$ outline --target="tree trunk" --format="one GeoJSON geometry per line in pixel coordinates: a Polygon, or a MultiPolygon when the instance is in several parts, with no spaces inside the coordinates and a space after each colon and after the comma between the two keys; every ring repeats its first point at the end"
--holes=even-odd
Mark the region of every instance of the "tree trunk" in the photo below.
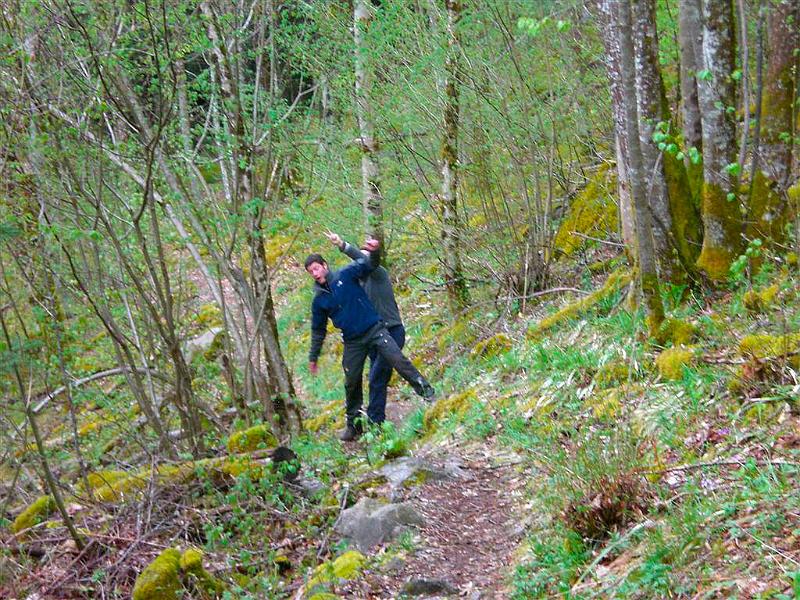
{"type": "Polygon", "coordinates": [[[353,30],[355,47],[355,107],[360,134],[363,203],[367,234],[379,240],[384,248],[383,203],[380,185],[380,175],[377,159],[378,145],[374,131],[374,118],[370,96],[371,92],[371,80],[368,56],[369,50],[366,45],[365,35],[371,19],[371,8],[369,0],[354,0],[353,6],[354,22],[353,30]]]}
{"type": "Polygon", "coordinates": [[[797,66],[798,62],[796,54],[800,45],[800,3],[796,0],[781,0],[769,4],[768,29],[768,58],[766,83],[761,102],[760,147],[754,149],[754,161],[758,164],[753,177],[747,233],[748,238],[758,238],[780,243],[784,241],[787,209],[787,191],[791,183],[793,117],[797,66]]]}
{"type": "MultiPolygon", "coordinates": [[[[679,9],[680,88],[684,145],[687,150],[693,147],[702,155],[702,126],[699,102],[697,74],[702,70],[702,40],[700,0],[680,0],[679,9]]],[[[702,164],[691,161],[688,152],[685,162],[693,198],[700,197],[702,183],[702,164]]]]}
{"type": "Polygon", "coordinates": [[[705,0],[703,7],[703,49],[704,63],[698,83],[698,88],[702,120],[703,144],[703,178],[701,211],[704,227],[703,246],[696,265],[713,281],[721,281],[727,278],[731,264],[740,252],[742,231],[739,199],[737,193],[737,179],[734,168],[737,160],[735,128],[735,83],[731,76],[735,68],[735,37],[732,4],[730,0],[705,0]]]}
{"type": "Polygon", "coordinates": [[[461,312],[469,303],[469,295],[461,262],[461,250],[462,229],[459,216],[457,196],[458,141],[460,105],[459,100],[459,57],[460,49],[458,33],[458,24],[461,12],[460,0],[445,0],[447,15],[447,51],[445,63],[444,94],[444,133],[442,145],[442,190],[441,207],[442,223],[441,236],[446,285],[451,312],[455,315],[461,312]]]}
{"type": "Polygon", "coordinates": [[[604,57],[610,92],[617,166],[620,221],[623,239],[631,259],[636,262],[636,237],[633,213],[634,209],[631,195],[629,153],[626,131],[626,122],[620,62],[619,47],[613,28],[616,18],[613,12],[614,4],[612,0],[597,0],[598,28],[601,32],[605,51],[604,57]]]}
{"type": "Polygon", "coordinates": [[[682,162],[676,159],[673,153],[660,151],[653,139],[657,122],[669,124],[669,132],[673,131],[672,118],[658,60],[658,33],[656,27],[656,8],[654,0],[639,0],[633,3],[638,108],[640,119],[640,139],[644,163],[644,174],[649,206],[653,217],[655,248],[662,274],[675,282],[683,280],[693,267],[698,254],[701,237],[700,230],[700,219],[693,202],[686,171],[682,162]]]}
{"type": "Polygon", "coordinates": [[[648,327],[651,334],[655,334],[664,319],[664,314],[656,268],[654,247],[651,235],[652,225],[649,207],[646,201],[646,191],[643,154],[641,149],[634,63],[634,46],[632,28],[632,19],[629,0],[622,0],[617,2],[615,30],[619,46],[620,70],[622,77],[621,85],[625,109],[626,138],[628,143],[630,162],[630,178],[634,209],[634,217],[637,245],[638,268],[640,284],[648,312],[648,327]]]}

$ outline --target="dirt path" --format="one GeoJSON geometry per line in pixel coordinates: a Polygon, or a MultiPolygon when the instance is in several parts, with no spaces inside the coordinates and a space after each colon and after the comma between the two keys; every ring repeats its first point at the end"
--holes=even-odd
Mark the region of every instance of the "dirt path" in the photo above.
{"type": "MultiPolygon", "coordinates": [[[[408,581],[419,580],[445,582],[453,588],[452,592],[466,598],[510,598],[507,584],[519,539],[519,530],[515,510],[523,482],[511,466],[499,464],[491,458],[491,450],[486,448],[473,449],[467,453],[449,447],[449,463],[455,455],[462,458],[463,478],[429,482],[407,491],[404,500],[410,501],[425,518],[427,524],[416,531],[413,546],[403,559],[391,559],[380,567],[367,571],[362,578],[337,591],[346,598],[398,598],[408,581]]],[[[444,593],[432,593],[421,597],[441,597],[444,593]]],[[[426,457],[435,464],[436,459],[426,457]]]]}

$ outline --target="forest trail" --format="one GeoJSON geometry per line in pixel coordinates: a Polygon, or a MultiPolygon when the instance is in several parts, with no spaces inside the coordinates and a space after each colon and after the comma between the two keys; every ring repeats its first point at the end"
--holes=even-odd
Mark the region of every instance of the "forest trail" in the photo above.
{"type": "MultiPolygon", "coordinates": [[[[507,586],[510,576],[509,566],[516,563],[515,555],[523,530],[520,526],[520,500],[525,480],[515,470],[518,459],[498,451],[489,440],[468,445],[426,446],[412,453],[415,458],[433,467],[457,473],[456,477],[429,480],[417,486],[403,488],[391,499],[396,502],[408,502],[424,517],[425,525],[414,530],[413,541],[404,545],[400,554],[375,568],[367,569],[358,580],[346,583],[338,592],[348,598],[396,598],[402,595],[432,598],[451,596],[471,598],[510,598],[507,586]]],[[[414,402],[390,400],[387,406],[387,417],[400,426],[400,420],[413,412],[414,402]]]]}

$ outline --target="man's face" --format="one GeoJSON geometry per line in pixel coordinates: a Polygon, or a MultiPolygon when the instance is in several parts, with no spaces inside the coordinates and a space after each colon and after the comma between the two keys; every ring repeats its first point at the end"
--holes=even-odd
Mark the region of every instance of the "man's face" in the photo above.
{"type": "Polygon", "coordinates": [[[307,268],[308,273],[312,276],[317,283],[322,284],[325,282],[328,272],[328,268],[326,263],[313,262],[307,268]]]}

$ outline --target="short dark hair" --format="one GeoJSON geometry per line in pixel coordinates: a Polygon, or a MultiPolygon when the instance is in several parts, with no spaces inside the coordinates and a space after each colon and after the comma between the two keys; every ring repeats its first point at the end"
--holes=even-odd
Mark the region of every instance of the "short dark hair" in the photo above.
{"type": "Polygon", "coordinates": [[[304,266],[306,271],[310,265],[314,263],[327,264],[324,258],[320,254],[316,253],[312,253],[305,259],[304,266]]]}

